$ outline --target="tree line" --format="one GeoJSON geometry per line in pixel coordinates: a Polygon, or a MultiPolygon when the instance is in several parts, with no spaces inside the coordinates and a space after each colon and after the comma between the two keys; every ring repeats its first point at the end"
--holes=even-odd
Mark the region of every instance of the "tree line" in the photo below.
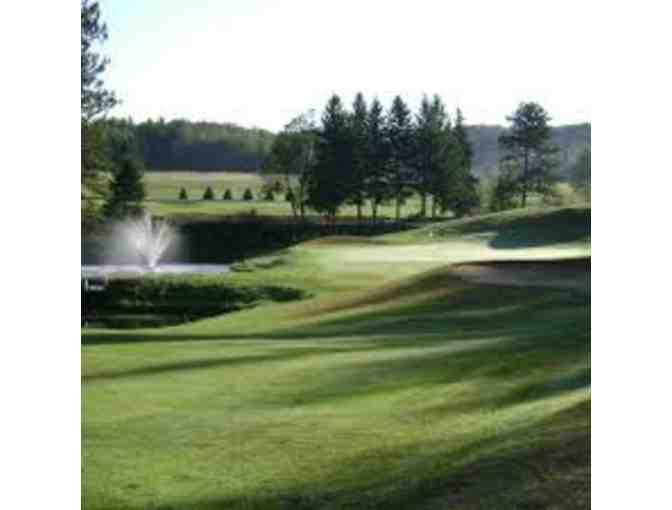
{"type": "Polygon", "coordinates": [[[249,129],[231,123],[197,122],[181,119],[166,121],[161,117],[155,121],[150,119],[140,123],[135,123],[130,119],[109,119],[104,121],[107,129],[120,130],[127,130],[135,141],[139,155],[146,166],[154,171],[174,170],[214,171],[224,169],[253,172],[260,169],[269,152],[274,136],[270,131],[253,128],[249,129]]]}
{"type": "Polygon", "coordinates": [[[333,220],[342,206],[356,205],[358,221],[363,218],[364,209],[368,204],[371,220],[376,221],[380,204],[394,203],[396,220],[400,220],[402,207],[408,197],[416,193],[420,198],[420,217],[451,211],[460,217],[478,207],[477,179],[471,173],[472,149],[466,133],[462,112],[458,109],[453,123],[440,96],[424,97],[417,113],[413,114],[400,96],[396,97],[387,112],[376,97],[369,106],[362,94],[358,92],[350,110],[346,109],[339,95],[333,95],[326,104],[318,126],[313,111],[295,118],[276,136],[265,171],[284,175],[294,215],[302,218],[309,207],[333,220]]]}

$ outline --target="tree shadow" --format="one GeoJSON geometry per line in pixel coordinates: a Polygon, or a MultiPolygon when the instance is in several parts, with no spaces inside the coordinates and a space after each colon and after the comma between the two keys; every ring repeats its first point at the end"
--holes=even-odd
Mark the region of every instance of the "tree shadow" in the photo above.
{"type": "MultiPolygon", "coordinates": [[[[163,501],[153,508],[160,510],[185,510],[256,509],[299,510],[360,508],[397,510],[404,509],[472,508],[539,509],[560,506],[564,508],[588,508],[590,500],[590,401],[587,400],[538,420],[515,427],[507,432],[467,438],[457,446],[448,441],[436,440],[412,443],[400,446],[372,448],[361,454],[346,458],[327,469],[305,473],[301,481],[278,487],[259,486],[252,492],[195,498],[190,501],[163,501]]],[[[103,510],[120,510],[121,506],[106,506],[103,510]]]]}
{"type": "MultiPolygon", "coordinates": [[[[577,242],[590,242],[591,208],[566,208],[550,212],[544,211],[536,215],[532,214],[526,215],[516,218],[509,218],[504,222],[499,218],[486,218],[458,225],[453,228],[462,234],[476,234],[491,233],[495,235],[489,242],[489,246],[498,249],[515,249],[536,247],[577,242]]],[[[451,228],[449,221],[445,228],[451,228]]]]}

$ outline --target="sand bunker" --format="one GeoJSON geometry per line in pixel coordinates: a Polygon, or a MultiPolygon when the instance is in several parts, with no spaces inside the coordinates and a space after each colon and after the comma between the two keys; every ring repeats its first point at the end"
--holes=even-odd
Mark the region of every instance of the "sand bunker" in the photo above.
{"type": "Polygon", "coordinates": [[[453,271],[458,275],[468,281],[485,284],[509,286],[536,286],[557,288],[590,289],[590,259],[578,259],[576,260],[552,261],[496,262],[459,264],[453,267],[453,271]]]}

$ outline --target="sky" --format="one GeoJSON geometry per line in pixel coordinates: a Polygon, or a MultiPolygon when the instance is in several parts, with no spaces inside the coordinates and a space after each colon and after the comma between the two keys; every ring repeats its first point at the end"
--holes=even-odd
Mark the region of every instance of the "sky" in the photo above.
{"type": "Polygon", "coordinates": [[[537,101],[547,109],[555,125],[590,121],[589,51],[591,36],[585,2],[574,1],[428,0],[381,1],[373,0],[99,0],[109,36],[102,50],[112,61],[104,77],[106,86],[116,91],[123,103],[110,113],[115,116],[130,116],[137,121],[159,117],[226,122],[278,131],[295,116],[312,108],[320,112],[331,95],[337,93],[349,106],[358,90],[369,100],[377,96],[386,108],[399,93],[414,111],[424,94],[440,94],[450,112],[460,106],[468,124],[503,124],[521,101],[537,101]]]}

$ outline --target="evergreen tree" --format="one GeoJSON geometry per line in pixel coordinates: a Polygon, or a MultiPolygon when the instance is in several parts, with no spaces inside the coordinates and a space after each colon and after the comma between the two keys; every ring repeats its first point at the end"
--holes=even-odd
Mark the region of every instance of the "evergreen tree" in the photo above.
{"type": "Polygon", "coordinates": [[[105,147],[104,124],[95,122],[95,118],[111,109],[117,102],[113,93],[105,89],[101,77],[110,61],[97,51],[97,47],[107,39],[107,27],[101,20],[98,2],[86,0],[82,0],[81,5],[81,153],[81,209],[83,226],[88,225],[96,219],[98,214],[96,199],[106,196],[104,173],[110,170],[111,164],[107,158],[105,147]]]}
{"type": "Polygon", "coordinates": [[[254,198],[251,190],[249,189],[251,188],[246,188],[243,195],[243,200],[246,201],[252,201],[254,198]]]}
{"type": "Polygon", "coordinates": [[[366,172],[363,185],[365,198],[369,200],[372,208],[372,221],[376,222],[378,206],[383,203],[389,198],[391,193],[388,185],[387,164],[389,149],[382,106],[378,99],[374,99],[369,112],[367,124],[366,161],[366,172]]]}
{"type": "Polygon", "coordinates": [[[267,189],[264,196],[264,200],[269,201],[274,201],[275,199],[275,197],[272,189],[267,189]]]}
{"type": "Polygon", "coordinates": [[[231,190],[227,188],[224,193],[222,197],[222,200],[228,201],[232,200],[232,195],[231,190]]]}
{"type": "Polygon", "coordinates": [[[352,147],[348,113],[343,108],[341,99],[335,94],[329,100],[322,117],[322,127],[316,149],[317,158],[312,174],[309,186],[309,203],[316,211],[324,213],[333,221],[339,209],[346,200],[351,191],[352,147]]]}
{"type": "Polygon", "coordinates": [[[142,213],[143,209],[142,204],[146,196],[144,184],[142,180],[143,174],[142,165],[136,153],[132,149],[130,144],[124,149],[123,156],[119,156],[119,160],[115,169],[113,178],[109,185],[109,197],[104,208],[104,212],[107,217],[114,218],[123,218],[129,216],[136,216],[142,213]]]}
{"type": "Polygon", "coordinates": [[[441,198],[442,211],[451,210],[457,217],[461,217],[470,212],[481,203],[477,188],[478,179],[471,174],[471,164],[473,156],[473,151],[464,124],[464,118],[459,107],[456,114],[456,121],[452,133],[453,145],[450,150],[449,175],[447,176],[446,187],[441,198]]]}
{"type": "Polygon", "coordinates": [[[386,129],[389,142],[388,167],[388,174],[390,191],[395,200],[395,217],[398,222],[400,218],[402,205],[409,193],[408,188],[412,181],[412,169],[409,163],[412,155],[413,131],[412,119],[410,111],[400,96],[395,96],[387,118],[387,125],[386,129]]]}
{"type": "Polygon", "coordinates": [[[188,200],[188,197],[186,189],[183,187],[182,187],[179,193],[179,199],[182,200],[188,200]]]}
{"type": "Polygon", "coordinates": [[[352,179],[350,180],[349,203],[354,204],[357,209],[357,217],[358,223],[362,218],[362,209],[365,198],[365,183],[369,169],[370,162],[369,157],[369,122],[367,106],[361,91],[356,96],[353,105],[353,112],[350,121],[351,136],[352,144],[352,179]]]}
{"type": "Polygon", "coordinates": [[[554,159],[558,149],[550,144],[551,136],[550,118],[544,108],[533,102],[521,103],[512,116],[506,117],[512,126],[499,139],[499,143],[505,154],[502,158],[502,162],[515,163],[519,169],[519,173],[515,177],[521,197],[521,208],[526,206],[528,193],[533,190],[543,192],[548,186],[550,182],[550,172],[557,163],[554,159]]]}
{"type": "Polygon", "coordinates": [[[203,195],[203,200],[214,200],[215,196],[213,189],[209,186],[207,186],[203,195]]]}
{"type": "Polygon", "coordinates": [[[427,197],[431,195],[434,199],[432,210],[434,216],[448,189],[448,180],[450,169],[450,159],[453,152],[453,146],[450,123],[441,100],[436,94],[431,103],[426,95],[421,102],[420,110],[416,117],[414,136],[413,164],[415,171],[413,186],[419,194],[421,199],[421,207],[420,216],[425,217],[427,208],[427,197]]]}
{"type": "Polygon", "coordinates": [[[497,212],[514,208],[516,207],[515,197],[519,190],[518,181],[512,172],[504,170],[498,177],[497,182],[490,198],[489,209],[493,212],[497,212]]]}

